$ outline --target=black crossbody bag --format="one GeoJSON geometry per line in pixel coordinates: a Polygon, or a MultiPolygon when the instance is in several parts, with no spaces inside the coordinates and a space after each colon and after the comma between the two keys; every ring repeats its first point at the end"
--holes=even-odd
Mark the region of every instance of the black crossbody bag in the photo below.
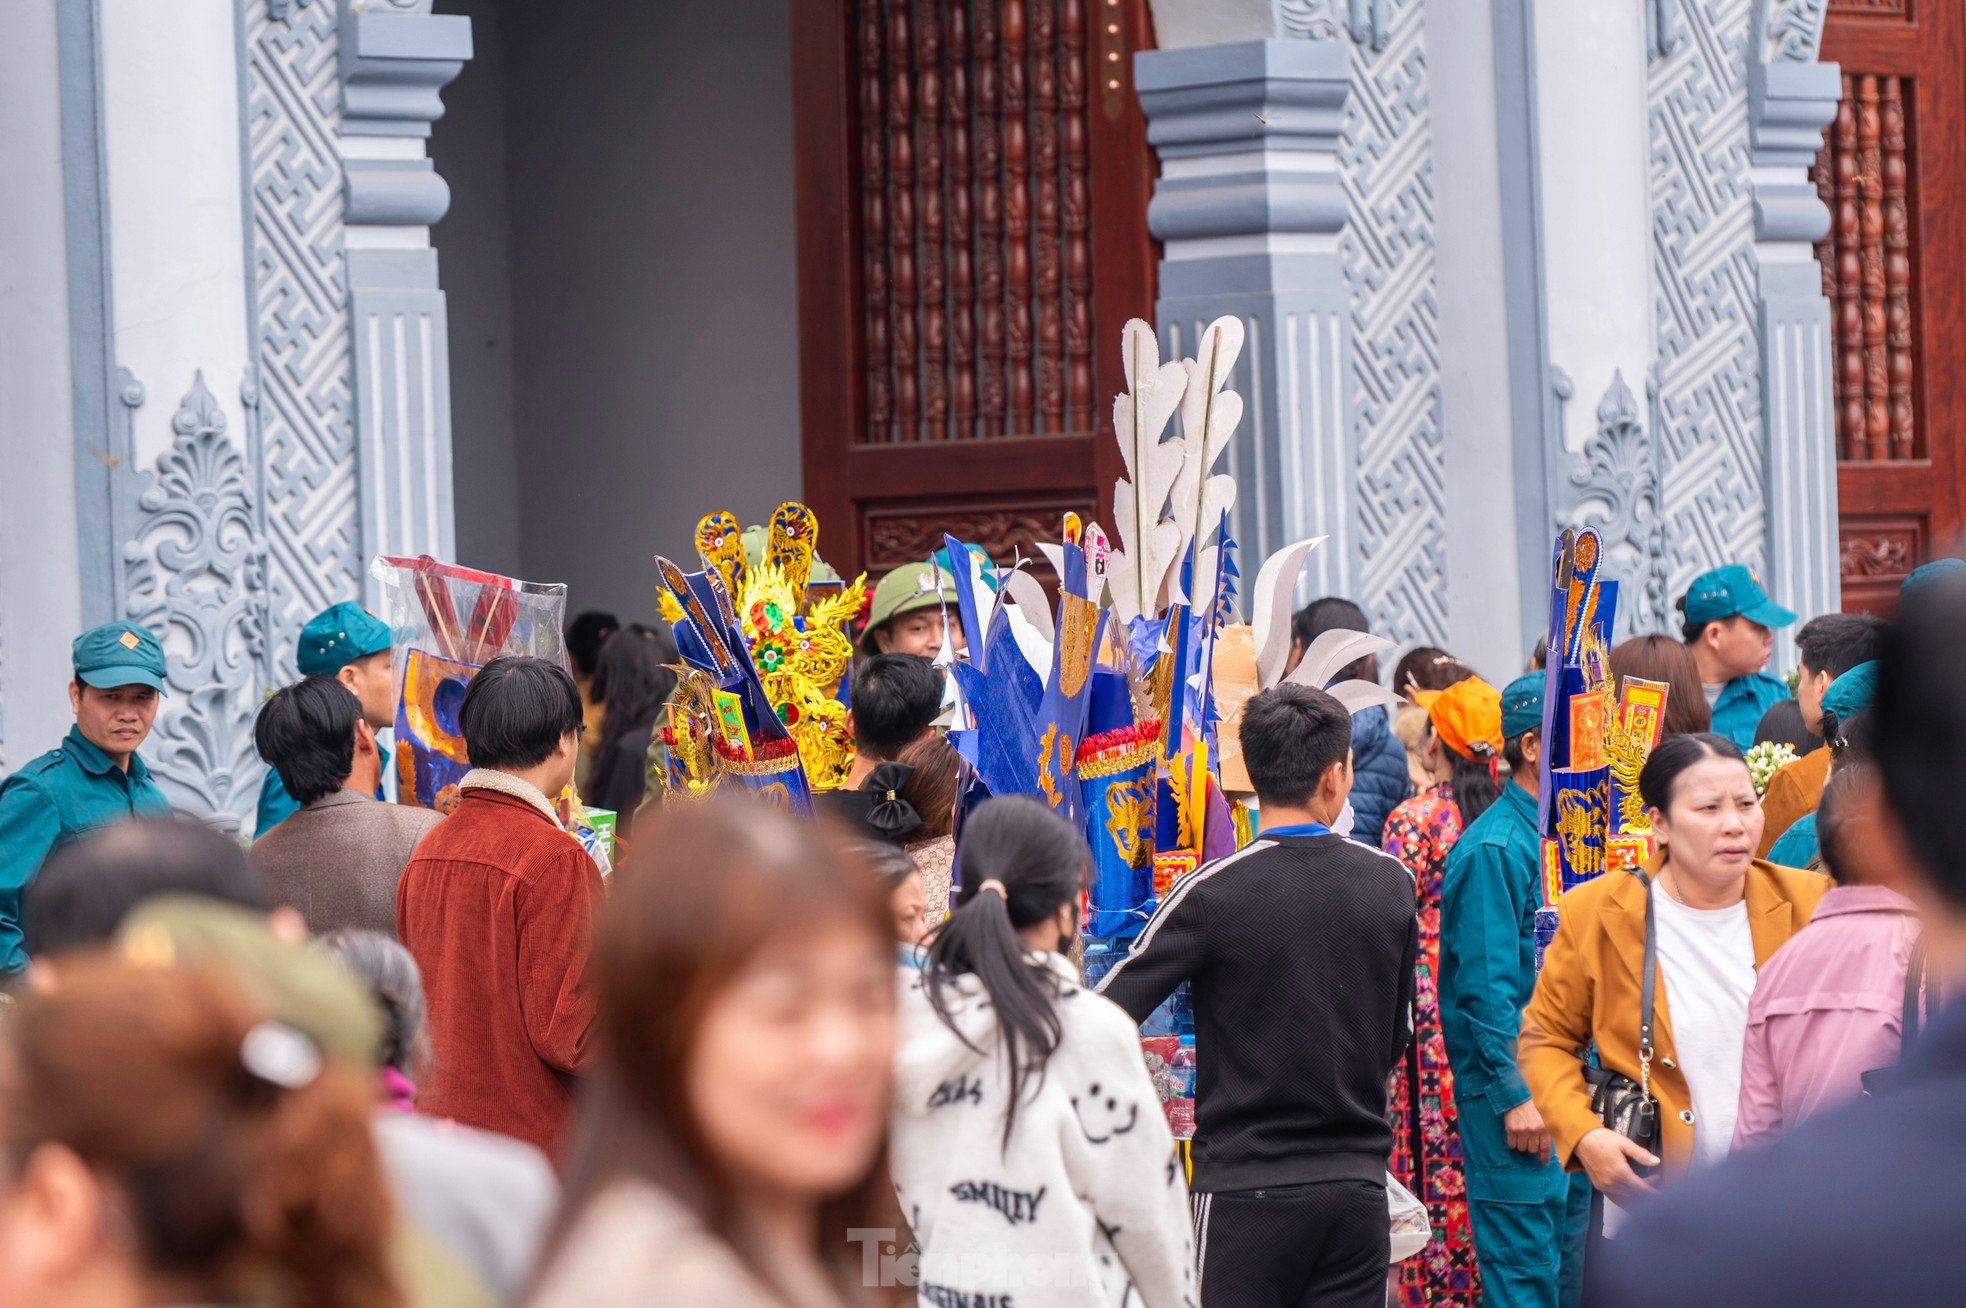
{"type": "Polygon", "coordinates": [[[1602,1125],[1658,1156],[1660,1145],[1659,1103],[1649,1090],[1649,1072],[1654,1050],[1653,1035],[1657,956],[1652,883],[1642,872],[1634,872],[1644,885],[1646,895],[1639,1038],[1640,1077],[1638,1081],[1607,1068],[1585,1065],[1585,1080],[1591,1091],[1593,1112],[1602,1125]]]}

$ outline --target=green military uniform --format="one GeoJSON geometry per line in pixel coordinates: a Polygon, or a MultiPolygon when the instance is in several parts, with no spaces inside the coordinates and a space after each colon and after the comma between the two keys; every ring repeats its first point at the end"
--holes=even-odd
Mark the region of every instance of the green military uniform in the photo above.
{"type": "Polygon", "coordinates": [[[1712,709],[1712,731],[1728,738],[1744,751],[1753,745],[1757,727],[1767,710],[1783,700],[1791,698],[1791,692],[1786,683],[1765,673],[1755,672],[1726,683],[1712,709]]]}
{"type": "MultiPolygon", "coordinates": [[[[72,728],[59,747],[34,759],[0,783],[0,974],[18,974],[28,963],[20,928],[21,897],[47,858],[57,848],[92,829],[134,817],[162,817],[172,810],[140,757],[132,755],[127,773],[104,751],[72,728]]],[[[105,689],[142,684],[163,691],[164,656],[155,635],[138,624],[112,623],[84,632],[73,644],[75,677],[85,685],[105,689]]]]}
{"type": "MultiPolygon", "coordinates": [[[[334,605],[311,618],[303,627],[297,644],[296,661],[301,676],[333,676],[355,660],[391,649],[391,633],[388,625],[352,601],[334,605]]],[[[255,838],[262,836],[301,808],[288,792],[277,771],[268,766],[258,799],[255,838]]],[[[383,776],[389,772],[390,752],[379,747],[383,776]]],[[[380,785],[375,798],[385,798],[380,785]]]]}
{"type": "MultiPolygon", "coordinates": [[[[1753,572],[1743,565],[1728,565],[1699,575],[1677,604],[1689,625],[1722,621],[1738,616],[1772,630],[1794,625],[1797,615],[1773,602],[1764,592],[1753,572]]],[[[1752,745],[1761,717],[1769,708],[1792,695],[1785,682],[1758,671],[1727,681],[1711,707],[1712,731],[1727,737],[1744,751],[1752,745]]]]}
{"type": "MultiPolygon", "coordinates": [[[[1567,1175],[1553,1157],[1543,1161],[1508,1147],[1502,1116],[1531,1098],[1515,1063],[1520,1016],[1535,986],[1534,917],[1541,901],[1537,800],[1512,781],[1493,805],[1468,826],[1450,852],[1443,871],[1438,992],[1443,1037],[1452,1071],[1469,1205],[1484,1302],[1496,1308],[1548,1307],[1579,1302],[1590,1191],[1586,1179],[1567,1175]]],[[[1503,695],[1503,734],[1513,740],[1540,723],[1543,675],[1536,673],[1511,683],[1503,695]]]]}

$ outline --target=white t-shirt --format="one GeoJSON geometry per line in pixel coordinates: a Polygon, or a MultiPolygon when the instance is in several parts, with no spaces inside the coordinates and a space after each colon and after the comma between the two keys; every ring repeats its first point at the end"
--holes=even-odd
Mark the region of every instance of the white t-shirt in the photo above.
{"type": "Polygon", "coordinates": [[[1694,1166],[1705,1166],[1725,1158],[1734,1135],[1749,1000],[1757,978],[1745,901],[1723,909],[1703,910],[1686,907],[1661,888],[1654,887],[1659,981],[1667,995],[1676,1060],[1687,1078],[1692,1104],[1694,1166]]]}

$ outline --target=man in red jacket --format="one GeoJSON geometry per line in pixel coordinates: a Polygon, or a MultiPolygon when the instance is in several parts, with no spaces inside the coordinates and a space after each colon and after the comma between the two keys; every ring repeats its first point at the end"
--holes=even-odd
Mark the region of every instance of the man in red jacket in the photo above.
{"type": "Polygon", "coordinates": [[[397,891],[397,932],[424,974],[434,1074],[417,1098],[420,1111],[529,1141],[552,1154],[557,1149],[569,1116],[573,1079],[589,1063],[594,1006],[587,968],[593,920],[602,891],[598,869],[560,822],[552,801],[572,778],[582,724],[580,696],[570,675],[556,663],[527,656],[494,659],[471,681],[460,703],[459,724],[473,769],[462,778],[457,809],[418,843],[397,891]]]}

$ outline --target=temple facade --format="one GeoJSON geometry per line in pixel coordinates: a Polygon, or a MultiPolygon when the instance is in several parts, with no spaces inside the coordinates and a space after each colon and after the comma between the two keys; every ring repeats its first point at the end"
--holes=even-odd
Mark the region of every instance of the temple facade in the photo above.
{"type": "Polygon", "coordinates": [[[1963,495],[1951,441],[1966,403],[1938,330],[1962,317],[1962,14],[1904,0],[609,0],[578,7],[420,0],[59,0],[20,8],[0,49],[0,157],[10,184],[0,224],[0,767],[20,764],[67,729],[68,639],[102,620],[143,621],[167,641],[171,694],[146,755],[180,808],[246,830],[260,776],[249,727],[264,693],[292,676],[292,639],[309,614],[367,591],[374,555],[425,553],[573,588],[571,606],[653,612],[652,553],[683,551],[697,513],[727,507],[749,520],[800,494],[821,512],[821,552],[843,570],[917,560],[945,527],[1003,554],[1032,553],[1065,509],[1098,514],[1119,471],[1106,415],[1120,383],[1119,325],[1144,316],[1175,349],[1224,312],[1248,323],[1234,533],[1248,554],[1323,535],[1306,592],[1354,596],[1400,643],[1443,643],[1498,677],[1519,665],[1541,617],[1553,531],[1596,524],[1634,629],[1673,629],[1672,599],[1704,568],[1745,561],[1797,612],[1887,603],[1902,573],[1951,542],[1963,495]]]}

